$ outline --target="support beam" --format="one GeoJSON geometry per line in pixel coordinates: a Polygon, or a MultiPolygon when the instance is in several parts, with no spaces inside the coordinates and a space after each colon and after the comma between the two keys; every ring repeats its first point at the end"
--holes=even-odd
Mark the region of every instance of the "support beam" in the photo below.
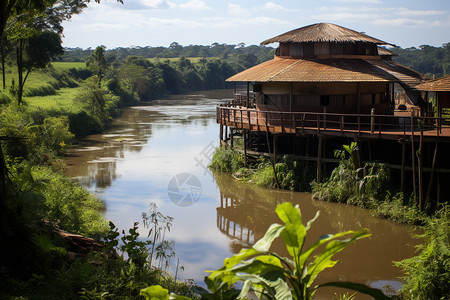
{"type": "Polygon", "coordinates": [[[438,149],[438,141],[436,141],[436,142],[433,159],[432,164],[430,177],[429,181],[428,186],[426,197],[426,204],[429,204],[430,202],[431,191],[433,183],[434,178],[436,161],[438,149]]]}
{"type": "Polygon", "coordinates": [[[247,166],[247,131],[243,131],[242,134],[242,139],[244,151],[244,165],[247,166]]]}
{"type": "Polygon", "coordinates": [[[414,114],[412,110],[411,112],[411,148],[412,168],[412,173],[413,187],[414,197],[414,201],[415,203],[417,199],[417,195],[416,176],[415,157],[415,153],[414,136],[414,114]]]}
{"type": "Polygon", "coordinates": [[[318,142],[317,161],[317,176],[316,180],[320,183],[321,182],[322,172],[322,151],[323,137],[320,133],[318,136],[318,142]]]}
{"type": "Polygon", "coordinates": [[[424,209],[423,188],[423,124],[420,124],[420,136],[419,149],[416,154],[417,155],[418,163],[418,170],[419,190],[419,209],[422,210],[424,209]]]}
{"type": "Polygon", "coordinates": [[[401,175],[401,191],[404,195],[405,191],[405,176],[406,158],[406,144],[403,140],[402,142],[402,158],[401,175]]]}

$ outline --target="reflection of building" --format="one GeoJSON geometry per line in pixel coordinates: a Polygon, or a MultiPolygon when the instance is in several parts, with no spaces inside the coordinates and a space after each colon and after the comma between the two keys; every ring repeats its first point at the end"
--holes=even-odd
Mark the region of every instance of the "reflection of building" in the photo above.
{"type": "MultiPolygon", "coordinates": [[[[245,82],[247,86],[247,95],[236,95],[230,104],[217,106],[217,121],[220,125],[220,143],[233,145],[233,136],[243,136],[244,154],[264,155],[274,157],[286,154],[295,155],[299,160],[317,162],[317,178],[319,182],[327,163],[336,163],[333,152],[354,140],[358,143],[360,161],[384,161],[400,173],[402,191],[414,191],[423,201],[428,185],[434,191],[431,197],[440,198],[443,187],[439,181],[448,174],[448,168],[438,170],[433,159],[435,144],[439,141],[442,154],[450,149],[450,126],[446,125],[440,117],[427,115],[427,106],[416,86],[424,81],[422,75],[391,60],[393,53],[379,47],[379,45],[392,45],[378,39],[334,24],[320,23],[293,30],[263,42],[261,44],[279,43],[274,59],[263,63],[230,77],[228,82],[245,82]],[[395,89],[402,88],[413,105],[408,111],[395,110],[395,89]],[[416,150],[423,155],[416,157],[416,150]],[[433,172],[443,176],[432,176],[433,172]]],[[[447,157],[439,155],[440,163],[450,163],[447,157]]]]}
{"type": "Polygon", "coordinates": [[[254,244],[255,240],[255,233],[254,224],[247,219],[243,218],[238,218],[234,210],[239,209],[237,203],[239,202],[232,198],[228,198],[221,193],[221,199],[220,207],[217,207],[217,226],[222,233],[229,237],[233,239],[238,240],[242,247],[248,247],[254,244]]]}
{"type": "Polygon", "coordinates": [[[231,248],[233,252],[237,252],[243,247],[248,247],[252,245],[261,238],[272,223],[277,222],[277,218],[275,212],[275,208],[278,202],[275,195],[271,197],[270,193],[275,192],[275,190],[269,190],[246,184],[241,184],[234,182],[231,183],[227,181],[234,181],[233,177],[215,174],[215,179],[220,189],[220,205],[216,208],[217,214],[217,226],[221,232],[232,240],[231,248]]]}

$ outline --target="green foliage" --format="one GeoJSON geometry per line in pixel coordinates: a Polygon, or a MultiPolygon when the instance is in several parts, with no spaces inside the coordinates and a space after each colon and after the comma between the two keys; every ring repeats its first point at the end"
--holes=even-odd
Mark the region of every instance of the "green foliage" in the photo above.
{"type": "Polygon", "coordinates": [[[338,262],[332,260],[333,256],[355,240],[369,236],[368,231],[351,231],[334,234],[328,234],[321,237],[308,248],[304,248],[307,232],[319,214],[303,226],[300,210],[288,202],[277,206],[276,212],[285,225],[274,224],[267,230],[266,234],[249,249],[244,249],[234,256],[225,260],[222,268],[213,272],[208,278],[214,280],[219,279],[228,284],[232,284],[240,280],[244,281],[244,286],[239,296],[244,297],[252,287],[260,297],[265,296],[277,299],[311,299],[319,288],[325,286],[342,286],[382,298],[383,294],[378,290],[371,289],[363,285],[344,282],[332,282],[319,285],[313,285],[318,275],[324,270],[333,266],[338,262]],[[274,240],[281,236],[291,258],[281,257],[276,253],[270,252],[270,248],[274,240]],[[322,252],[318,252],[319,247],[323,247],[322,252]]]}
{"type": "MultiPolygon", "coordinates": [[[[334,266],[337,262],[332,260],[333,256],[341,251],[352,242],[362,238],[370,236],[366,230],[341,232],[336,234],[327,234],[322,236],[307,249],[305,245],[307,232],[319,215],[319,213],[304,226],[299,208],[294,206],[290,203],[284,203],[277,206],[276,212],[285,225],[272,224],[263,237],[249,249],[243,249],[237,254],[229,258],[225,259],[223,267],[211,273],[205,280],[211,292],[198,288],[194,289],[205,299],[244,299],[252,288],[259,299],[292,299],[301,300],[312,299],[318,288],[330,286],[351,289],[361,293],[369,295],[377,299],[390,299],[379,290],[371,288],[363,284],[344,282],[329,282],[314,286],[314,282],[321,272],[334,266]],[[282,257],[278,254],[270,251],[273,242],[281,236],[290,257],[282,257]],[[243,281],[243,286],[241,291],[230,288],[239,281],[243,281]]],[[[154,286],[141,291],[147,299],[177,299],[175,295],[169,295],[168,291],[154,286]]]]}
{"type": "Polygon", "coordinates": [[[68,121],[68,117],[52,117],[44,116],[37,122],[31,119],[29,110],[23,108],[19,109],[15,106],[11,105],[0,111],[0,135],[7,136],[11,139],[5,143],[4,153],[11,157],[27,159],[36,163],[43,164],[49,164],[54,159],[62,155],[67,147],[70,146],[73,135],[69,130],[68,121]]]}
{"type": "Polygon", "coordinates": [[[209,167],[213,169],[218,170],[222,172],[233,174],[234,173],[244,166],[244,157],[241,153],[236,150],[226,147],[220,147],[215,150],[213,155],[211,163],[209,167]]]}
{"type": "Polygon", "coordinates": [[[336,157],[340,158],[339,165],[332,171],[331,175],[326,182],[320,183],[315,181],[311,183],[313,193],[316,198],[332,202],[342,202],[366,207],[374,200],[383,200],[388,195],[389,189],[389,170],[383,164],[377,163],[367,163],[363,168],[355,168],[358,164],[355,157],[356,143],[349,145],[344,145],[344,151],[340,150],[335,152],[336,157]],[[346,158],[348,154],[350,158],[346,158]]]}
{"type": "Polygon", "coordinates": [[[30,88],[25,91],[24,96],[29,97],[41,96],[56,95],[56,91],[51,84],[46,86],[42,86],[37,88],[30,88]]]}
{"type": "Polygon", "coordinates": [[[91,72],[95,75],[97,76],[98,80],[97,85],[98,83],[98,88],[101,89],[101,83],[104,76],[108,68],[108,63],[105,57],[105,47],[103,46],[98,46],[90,57],[86,63],[86,65],[91,72]]]}
{"type": "Polygon", "coordinates": [[[431,77],[435,76],[438,77],[448,75],[448,65],[450,62],[450,43],[444,43],[441,48],[427,45],[422,45],[417,48],[413,47],[404,49],[399,48],[397,49],[393,49],[399,56],[394,57],[394,61],[398,62],[406,66],[418,71],[431,77]]]}
{"type": "Polygon", "coordinates": [[[72,232],[92,236],[98,236],[106,232],[107,228],[105,221],[100,212],[103,208],[103,204],[94,196],[77,184],[48,167],[33,167],[25,162],[20,164],[14,164],[9,166],[12,184],[14,188],[17,200],[21,206],[22,213],[30,219],[38,220],[42,219],[58,221],[60,228],[72,232]]]}
{"type": "Polygon", "coordinates": [[[369,207],[375,215],[400,223],[412,225],[422,225],[426,222],[427,217],[426,213],[417,209],[413,203],[409,203],[405,202],[403,194],[399,193],[391,197],[385,197],[384,201],[374,201],[368,205],[369,207]]]}
{"type": "Polygon", "coordinates": [[[75,103],[80,103],[90,116],[98,120],[99,124],[105,124],[111,121],[111,117],[114,113],[117,106],[117,102],[106,90],[98,88],[97,85],[99,79],[94,76],[87,79],[81,90],[74,100],[75,103]]]}
{"type": "Polygon", "coordinates": [[[406,282],[401,291],[403,296],[407,299],[431,299],[429,300],[448,299],[450,296],[450,207],[447,205],[438,212],[436,217],[428,221],[424,228],[425,232],[420,237],[425,242],[417,247],[419,254],[411,258],[405,259],[395,264],[402,268],[406,274],[406,282]]]}

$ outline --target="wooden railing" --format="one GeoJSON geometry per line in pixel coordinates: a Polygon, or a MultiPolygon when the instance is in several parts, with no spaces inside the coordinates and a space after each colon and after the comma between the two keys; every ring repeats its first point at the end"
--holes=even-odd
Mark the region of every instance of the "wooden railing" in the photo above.
{"type": "Polygon", "coordinates": [[[234,106],[249,107],[253,107],[255,103],[256,95],[255,93],[249,93],[248,98],[246,94],[237,94],[237,93],[233,95],[233,99],[230,104],[234,106]]]}
{"type": "Polygon", "coordinates": [[[376,135],[387,134],[409,136],[423,132],[427,135],[440,136],[443,129],[449,128],[449,126],[442,125],[442,119],[434,117],[420,117],[412,113],[408,116],[364,114],[350,114],[303,112],[262,111],[251,109],[236,107],[229,105],[217,105],[217,123],[241,129],[245,129],[255,131],[267,131],[275,133],[302,133],[314,131],[318,133],[320,132],[335,133],[352,133],[376,135]]]}

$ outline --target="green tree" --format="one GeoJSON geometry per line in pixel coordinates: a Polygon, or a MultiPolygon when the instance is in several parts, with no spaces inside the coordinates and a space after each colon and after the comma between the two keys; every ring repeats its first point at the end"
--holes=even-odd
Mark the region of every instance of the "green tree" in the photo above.
{"type": "Polygon", "coordinates": [[[105,47],[103,46],[98,46],[95,50],[93,54],[91,55],[86,63],[88,69],[92,71],[98,78],[98,87],[100,90],[102,80],[104,77],[109,65],[106,59],[105,54],[105,47]]]}

